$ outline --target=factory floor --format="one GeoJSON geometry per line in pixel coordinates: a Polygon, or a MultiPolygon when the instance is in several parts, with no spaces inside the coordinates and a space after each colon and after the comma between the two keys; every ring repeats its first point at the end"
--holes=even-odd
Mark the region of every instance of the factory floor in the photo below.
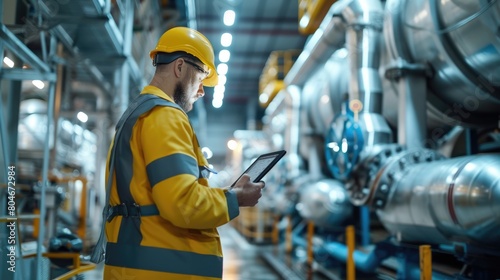
{"type": "MultiPolygon", "coordinates": [[[[275,280],[282,279],[263,259],[261,256],[264,252],[271,250],[270,245],[255,245],[250,243],[238,232],[230,225],[226,225],[219,228],[224,255],[224,261],[223,280],[275,280]]],[[[86,280],[95,280],[102,279],[103,267],[104,266],[100,265],[95,269],[83,274],[86,280]]]]}

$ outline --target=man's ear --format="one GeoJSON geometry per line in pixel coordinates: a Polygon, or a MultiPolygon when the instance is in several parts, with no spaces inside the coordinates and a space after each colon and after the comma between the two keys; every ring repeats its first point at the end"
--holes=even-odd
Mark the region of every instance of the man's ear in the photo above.
{"type": "Polygon", "coordinates": [[[184,62],[182,59],[176,59],[174,62],[174,72],[176,77],[179,78],[180,78],[182,69],[182,66],[184,62]]]}

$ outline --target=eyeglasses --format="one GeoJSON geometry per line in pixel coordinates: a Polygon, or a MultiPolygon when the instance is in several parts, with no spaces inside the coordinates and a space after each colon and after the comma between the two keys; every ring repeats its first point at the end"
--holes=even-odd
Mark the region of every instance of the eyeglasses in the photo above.
{"type": "Polygon", "coordinates": [[[192,66],[200,72],[205,74],[205,77],[209,75],[209,71],[207,71],[195,63],[185,59],[183,60],[188,64],[192,66]]]}

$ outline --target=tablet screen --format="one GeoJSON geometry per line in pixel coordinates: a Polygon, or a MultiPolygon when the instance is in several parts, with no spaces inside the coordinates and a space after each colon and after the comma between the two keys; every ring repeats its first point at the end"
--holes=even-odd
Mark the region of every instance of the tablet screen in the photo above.
{"type": "Polygon", "coordinates": [[[259,182],[286,153],[285,150],[280,151],[264,154],[258,157],[238,178],[230,187],[234,187],[235,184],[243,174],[249,174],[251,181],[255,182],[259,182]]]}
{"type": "Polygon", "coordinates": [[[247,169],[245,173],[249,175],[251,180],[254,181],[276,158],[277,157],[273,155],[269,155],[258,159],[247,169]]]}

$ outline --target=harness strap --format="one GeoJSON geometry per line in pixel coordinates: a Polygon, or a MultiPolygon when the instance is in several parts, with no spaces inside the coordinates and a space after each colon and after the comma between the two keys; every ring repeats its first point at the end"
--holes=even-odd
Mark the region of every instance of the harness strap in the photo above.
{"type": "Polygon", "coordinates": [[[107,219],[108,222],[112,221],[114,217],[118,216],[122,216],[125,218],[131,217],[135,217],[150,216],[159,215],[159,210],[155,204],[141,206],[135,203],[129,204],[131,203],[123,203],[118,205],[112,206],[109,207],[107,219]]]}
{"type": "MultiPolygon", "coordinates": [[[[125,124],[134,115],[140,115],[157,105],[168,106],[175,107],[182,110],[177,104],[168,101],[151,94],[141,94],[131,102],[130,106],[124,113],[116,126],[116,131],[113,145],[111,149],[108,170],[108,179],[106,183],[106,203],[102,213],[103,220],[102,220],[100,236],[96,245],[91,255],[91,262],[98,264],[104,260],[106,249],[107,239],[104,233],[105,229],[105,224],[108,219],[112,219],[119,214],[112,214],[121,210],[116,210],[109,204],[112,181],[115,165],[115,153],[117,144],[120,142],[125,124]]],[[[150,213],[156,215],[152,213],[159,212],[155,205],[154,209],[148,205],[140,209],[139,214],[146,216],[145,214],[150,213]]],[[[120,200],[122,191],[118,188],[120,200]]]]}

